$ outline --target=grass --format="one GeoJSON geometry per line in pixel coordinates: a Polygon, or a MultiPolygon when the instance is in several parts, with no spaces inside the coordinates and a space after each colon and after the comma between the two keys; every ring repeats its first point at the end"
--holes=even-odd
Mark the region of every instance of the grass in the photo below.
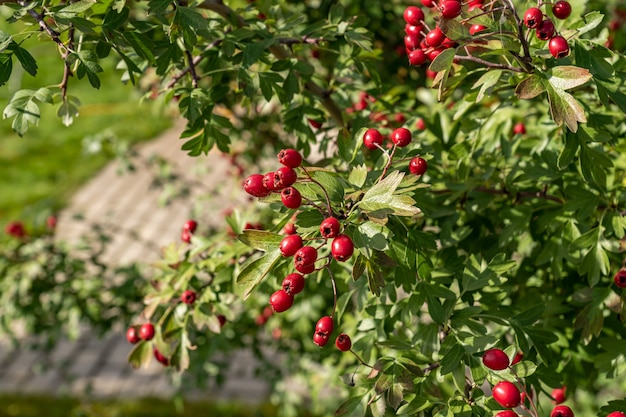
{"type": "MultiPolygon", "coordinates": [[[[31,224],[39,213],[55,212],[64,207],[75,190],[114,157],[113,152],[85,153],[83,143],[85,138],[105,132],[121,142],[130,144],[151,139],[171,125],[171,121],[164,117],[157,105],[150,103],[139,104],[140,98],[134,86],[123,84],[120,80],[122,72],[116,69],[114,60],[108,59],[101,62],[105,72],[101,73],[102,86],[99,91],[91,87],[86,79],[69,78],[69,94],[78,97],[82,104],[79,109],[79,116],[70,127],[65,127],[56,115],[58,105],[40,104],[41,118],[39,127],[33,127],[21,138],[11,130],[11,120],[2,120],[0,124],[0,218],[0,227],[12,220],[21,220],[31,224]]],[[[3,108],[9,101],[15,90],[25,88],[32,89],[57,85],[60,81],[63,69],[62,62],[52,42],[33,39],[23,44],[37,59],[39,70],[37,78],[24,73],[18,62],[14,61],[12,77],[6,85],[0,88],[0,102],[3,108]]],[[[59,88],[52,88],[53,92],[59,92],[59,88]]]]}

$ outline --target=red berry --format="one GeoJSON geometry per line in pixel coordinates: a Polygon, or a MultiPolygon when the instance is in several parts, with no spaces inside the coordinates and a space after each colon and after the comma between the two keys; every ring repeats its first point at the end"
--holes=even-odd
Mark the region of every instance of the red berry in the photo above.
{"type": "Polygon", "coordinates": [[[405,22],[411,25],[415,26],[419,25],[422,20],[424,20],[424,14],[422,10],[418,7],[414,6],[409,6],[404,10],[403,15],[405,22]]]}
{"type": "Polygon", "coordinates": [[[290,235],[283,238],[279,246],[279,248],[283,256],[287,257],[292,256],[303,246],[303,242],[301,236],[294,234],[295,235],[290,235]]]}
{"type": "Polygon", "coordinates": [[[352,255],[354,251],[354,246],[352,240],[349,236],[345,235],[338,235],[333,241],[331,247],[331,252],[333,257],[339,262],[343,262],[349,259],[352,255]]]}
{"type": "Polygon", "coordinates": [[[274,187],[277,189],[282,189],[290,186],[296,182],[297,178],[297,174],[292,168],[284,166],[276,170],[274,174],[274,187]]]}
{"type": "Polygon", "coordinates": [[[321,333],[329,335],[333,333],[334,327],[334,323],[332,317],[328,316],[323,316],[325,317],[320,318],[316,324],[315,331],[321,333]]]}
{"type": "Polygon", "coordinates": [[[626,269],[621,269],[615,274],[614,278],[614,282],[617,287],[622,288],[626,288],[626,269]]]}
{"type": "Polygon", "coordinates": [[[315,268],[315,264],[295,264],[295,269],[302,274],[309,274],[315,271],[316,267],[315,268]]]}
{"type": "Polygon", "coordinates": [[[550,39],[548,47],[550,52],[554,57],[558,59],[566,57],[569,53],[569,46],[567,42],[564,37],[558,35],[550,39]]]}
{"type": "Polygon", "coordinates": [[[194,220],[189,220],[183,224],[183,230],[186,230],[190,232],[190,233],[194,233],[197,227],[197,222],[194,220]]]}
{"type": "Polygon", "coordinates": [[[565,402],[566,398],[565,391],[566,393],[566,388],[564,387],[560,387],[562,388],[556,388],[552,390],[551,395],[553,404],[561,404],[561,403],[565,402]]]}
{"type": "Polygon", "coordinates": [[[618,411],[614,411],[607,415],[606,417],[626,417],[626,413],[625,415],[623,412],[618,411]]]}
{"type": "Polygon", "coordinates": [[[283,189],[281,193],[281,199],[284,205],[288,208],[295,209],[299,208],[302,202],[302,197],[299,191],[293,187],[288,187],[283,189]]]}
{"type": "Polygon", "coordinates": [[[289,309],[293,304],[294,299],[293,294],[288,293],[282,289],[280,289],[273,293],[270,297],[269,302],[274,312],[279,313],[283,312],[289,309]]]}
{"type": "Polygon", "coordinates": [[[127,330],[126,334],[126,338],[129,343],[134,344],[138,343],[141,339],[136,327],[129,327],[127,330]]]}
{"type": "Polygon", "coordinates": [[[407,23],[405,26],[405,33],[408,35],[413,35],[417,36],[421,38],[422,34],[421,36],[422,26],[420,25],[415,26],[407,23]]]}
{"type": "Polygon", "coordinates": [[[520,134],[522,135],[526,133],[525,125],[523,122],[519,122],[515,124],[513,130],[514,134],[520,134]]]}
{"type": "Polygon", "coordinates": [[[282,286],[283,290],[289,294],[295,295],[303,291],[305,285],[305,281],[303,275],[296,273],[292,273],[288,275],[283,279],[282,286]]]}
{"type": "Polygon", "coordinates": [[[307,119],[309,123],[313,128],[318,129],[322,127],[322,122],[314,120],[314,119],[309,118],[307,119]]]}
{"type": "Polygon", "coordinates": [[[551,411],[550,416],[551,417],[574,417],[574,414],[570,407],[563,405],[558,405],[551,411]]]}
{"type": "Polygon", "coordinates": [[[411,34],[406,34],[404,38],[404,43],[407,50],[410,51],[415,50],[420,48],[420,43],[421,39],[420,39],[419,35],[411,34]]]}
{"type": "Polygon", "coordinates": [[[461,14],[461,3],[456,0],[447,0],[442,2],[441,7],[441,13],[444,18],[449,19],[453,19],[461,14]]]}
{"type": "Polygon", "coordinates": [[[469,32],[471,35],[475,35],[475,34],[485,30],[487,29],[486,26],[478,24],[475,24],[470,27],[469,32]]]}
{"type": "Polygon", "coordinates": [[[426,34],[425,38],[427,45],[432,47],[436,47],[440,46],[445,38],[445,34],[443,32],[439,27],[434,27],[436,28],[432,30],[426,34]]]}
{"type": "Polygon", "coordinates": [[[555,27],[553,23],[550,19],[544,19],[539,25],[536,29],[536,35],[538,39],[546,41],[553,37],[555,32],[555,27]]]}
{"type": "Polygon", "coordinates": [[[493,398],[501,405],[507,408],[511,408],[515,407],[519,405],[521,400],[520,392],[516,385],[508,381],[502,381],[495,385],[492,391],[493,398]]]}
{"type": "Polygon", "coordinates": [[[267,189],[263,183],[263,174],[252,174],[245,180],[244,185],[244,190],[249,194],[256,197],[264,197],[268,195],[270,191],[267,189]]]}
{"type": "Polygon", "coordinates": [[[165,366],[168,366],[169,364],[169,360],[156,348],[154,348],[153,352],[156,360],[165,366]]]}
{"type": "Polygon", "coordinates": [[[543,14],[540,9],[535,7],[527,9],[524,15],[524,22],[527,27],[531,29],[537,28],[543,19],[543,14]]]}
{"type": "Polygon", "coordinates": [[[429,51],[427,55],[429,60],[432,61],[443,51],[443,47],[438,47],[440,48],[433,49],[429,51]]]}
{"type": "Polygon", "coordinates": [[[269,172],[263,175],[263,185],[270,191],[275,191],[280,189],[275,186],[275,181],[276,177],[275,172],[269,172]]]}
{"type": "Polygon", "coordinates": [[[227,320],[225,316],[220,314],[221,315],[217,315],[217,318],[220,324],[220,327],[222,327],[226,324],[227,320]]]}
{"type": "Polygon", "coordinates": [[[313,265],[317,259],[317,251],[314,247],[310,246],[304,246],[296,251],[294,255],[294,264],[297,268],[298,265],[313,265]]]}
{"type": "Polygon", "coordinates": [[[363,144],[369,149],[373,150],[378,148],[382,144],[383,138],[379,131],[370,127],[365,133],[363,137],[363,144]]]}
{"type": "Polygon", "coordinates": [[[283,230],[285,234],[290,235],[297,233],[297,229],[294,223],[290,222],[285,225],[283,230]]]}
{"type": "Polygon", "coordinates": [[[428,167],[427,161],[420,157],[415,157],[410,161],[409,166],[409,170],[412,174],[417,175],[423,175],[426,171],[428,167]]]}
{"type": "Polygon", "coordinates": [[[329,217],[324,219],[320,225],[320,231],[321,235],[325,238],[334,238],[339,234],[341,226],[339,222],[335,217],[329,217]]]}
{"type": "Polygon", "coordinates": [[[323,334],[315,332],[313,336],[313,340],[315,344],[321,347],[325,346],[328,342],[330,336],[323,334]]]}
{"type": "Polygon", "coordinates": [[[186,290],[182,293],[181,297],[181,301],[186,304],[191,305],[195,302],[196,298],[196,294],[194,291],[190,290],[186,290]]]}
{"type": "Polygon", "coordinates": [[[434,7],[435,3],[435,1],[433,0],[421,0],[421,4],[425,7],[431,8],[434,7]]]}
{"type": "Polygon", "coordinates": [[[565,19],[570,16],[572,9],[571,11],[571,6],[569,2],[562,0],[560,0],[553,4],[552,11],[555,17],[559,19],[565,19]]]}
{"type": "Polygon", "coordinates": [[[418,118],[416,121],[415,127],[419,130],[425,130],[426,126],[425,122],[423,118],[418,118]]]}
{"type": "Polygon", "coordinates": [[[302,157],[299,152],[293,149],[282,149],[277,156],[279,163],[286,166],[291,168],[295,168],[301,165],[302,161],[302,157]]]}
{"type": "Polygon", "coordinates": [[[486,351],[483,355],[482,360],[484,365],[488,368],[494,370],[502,370],[508,368],[509,364],[509,358],[503,350],[497,348],[493,348],[486,351]]]}
{"type": "Polygon", "coordinates": [[[192,234],[188,231],[187,230],[183,230],[181,233],[181,240],[186,243],[190,243],[191,241],[192,234]]]}
{"type": "Polygon", "coordinates": [[[410,144],[412,139],[412,135],[410,131],[405,128],[401,127],[394,130],[391,135],[391,139],[393,143],[400,147],[405,147],[410,144]]]}
{"type": "Polygon", "coordinates": [[[21,222],[16,221],[10,223],[6,225],[5,230],[5,232],[9,235],[17,238],[21,238],[26,236],[26,232],[24,226],[21,222]]]}
{"type": "Polygon", "coordinates": [[[516,364],[522,361],[524,354],[520,352],[517,352],[515,356],[511,362],[511,366],[516,364]]]}
{"type": "Polygon", "coordinates": [[[139,335],[142,340],[147,341],[152,340],[155,334],[155,329],[152,323],[146,323],[141,326],[139,331],[139,335]]]}
{"type": "Polygon", "coordinates": [[[415,49],[417,50],[409,51],[408,56],[409,64],[415,66],[419,66],[423,64],[426,60],[426,55],[423,50],[419,49],[415,49]]]}
{"type": "Polygon", "coordinates": [[[493,417],[519,417],[518,414],[511,410],[504,410],[499,412],[493,417]]]}
{"type": "Polygon", "coordinates": [[[348,351],[350,350],[352,345],[350,337],[347,334],[341,333],[336,339],[335,343],[337,348],[342,351],[348,351]]]}
{"type": "Polygon", "coordinates": [[[47,228],[53,229],[56,227],[57,223],[57,217],[53,215],[49,216],[48,216],[46,220],[46,225],[49,227],[47,228]]]}

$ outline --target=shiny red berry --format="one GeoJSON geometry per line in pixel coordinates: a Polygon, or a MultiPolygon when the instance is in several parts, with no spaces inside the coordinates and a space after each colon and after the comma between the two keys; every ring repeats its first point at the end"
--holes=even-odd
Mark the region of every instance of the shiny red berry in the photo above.
{"type": "Polygon", "coordinates": [[[435,0],[421,0],[421,4],[425,7],[431,8],[435,6],[435,0]]]}
{"type": "Polygon", "coordinates": [[[522,135],[526,133],[525,125],[523,122],[519,122],[514,125],[513,132],[514,134],[518,134],[522,135]]]}
{"type": "Polygon", "coordinates": [[[263,174],[252,174],[245,180],[244,185],[244,190],[249,194],[256,197],[264,197],[268,195],[270,191],[267,189],[263,183],[263,174]]]}
{"type": "Polygon", "coordinates": [[[297,233],[297,228],[294,223],[290,222],[284,226],[283,230],[285,234],[290,235],[297,233]]]}
{"type": "Polygon", "coordinates": [[[520,392],[516,385],[508,381],[501,381],[493,387],[492,393],[493,397],[498,403],[504,407],[509,408],[513,408],[519,405],[521,400],[520,392]]]}
{"type": "Polygon", "coordinates": [[[477,24],[475,24],[470,27],[469,32],[472,36],[487,29],[487,27],[483,25],[477,24]]]}
{"type": "Polygon", "coordinates": [[[186,290],[182,293],[181,297],[181,301],[186,304],[191,305],[195,302],[197,296],[195,292],[191,290],[186,290]]]}
{"type": "Polygon", "coordinates": [[[622,288],[626,288],[626,269],[621,269],[615,274],[614,278],[614,282],[617,287],[622,288]]]}
{"type": "Polygon", "coordinates": [[[152,340],[155,335],[155,329],[153,324],[151,323],[146,323],[141,326],[139,331],[139,335],[142,340],[147,341],[152,340]]]}
{"type": "Polygon", "coordinates": [[[379,131],[370,127],[365,133],[363,137],[363,144],[369,149],[373,150],[378,148],[382,144],[383,138],[379,131]]]}
{"type": "Polygon", "coordinates": [[[607,415],[606,417],[626,417],[626,413],[625,415],[623,412],[618,411],[614,411],[607,415]]]}
{"type": "Polygon", "coordinates": [[[284,278],[282,284],[282,289],[289,294],[295,295],[301,292],[304,288],[305,284],[305,280],[302,274],[295,273],[291,273],[284,278]]]}
{"type": "Polygon", "coordinates": [[[302,197],[299,191],[293,187],[288,187],[283,189],[281,193],[281,200],[286,207],[292,209],[296,209],[300,207],[302,202],[302,197]]]}
{"type": "Polygon", "coordinates": [[[399,147],[405,147],[410,144],[412,139],[412,135],[410,131],[405,128],[401,127],[394,130],[391,135],[391,139],[393,143],[399,147]]]}
{"type": "Polygon", "coordinates": [[[186,230],[190,232],[190,233],[194,233],[197,228],[197,222],[193,220],[189,220],[183,224],[183,230],[186,230]]]}
{"type": "Polygon", "coordinates": [[[418,118],[416,121],[415,127],[419,130],[424,130],[426,129],[426,125],[424,119],[422,118],[418,118]]]}
{"type": "Polygon", "coordinates": [[[560,1],[555,2],[552,8],[552,11],[555,17],[559,19],[565,19],[570,16],[572,10],[569,2],[562,0],[558,0],[560,1]]]}
{"type": "Polygon", "coordinates": [[[334,238],[339,234],[341,226],[339,222],[335,217],[329,217],[324,219],[320,225],[320,232],[323,238],[334,238]]]}
{"type": "Polygon", "coordinates": [[[342,333],[336,338],[336,340],[335,344],[338,349],[345,352],[350,350],[352,345],[350,337],[346,334],[342,333]]]}
{"type": "Polygon", "coordinates": [[[270,191],[276,191],[280,189],[275,186],[275,182],[276,176],[275,172],[269,172],[263,175],[263,185],[270,191]]]}
{"type": "Polygon", "coordinates": [[[190,243],[191,242],[192,234],[187,230],[182,230],[181,233],[181,240],[186,243],[190,243]]]}
{"type": "Polygon", "coordinates": [[[453,19],[461,14],[461,3],[456,0],[446,0],[441,3],[441,13],[444,18],[449,19],[453,19]]]}
{"type": "Polygon", "coordinates": [[[314,263],[312,264],[294,264],[295,268],[299,273],[304,274],[309,274],[315,271],[316,268],[314,263]]]}
{"type": "Polygon", "coordinates": [[[280,168],[275,171],[274,176],[274,185],[276,189],[282,189],[288,187],[292,185],[296,182],[297,178],[297,174],[292,168],[284,166],[280,168]]]}
{"type": "Polygon", "coordinates": [[[270,297],[269,302],[274,312],[279,313],[283,312],[289,309],[293,304],[294,299],[293,294],[288,293],[282,289],[280,289],[273,293],[270,297]]]}
{"type": "Polygon", "coordinates": [[[314,247],[310,246],[304,246],[296,251],[294,255],[294,264],[297,268],[298,265],[310,265],[314,264],[317,259],[317,255],[318,255],[317,251],[314,247]]]}
{"type": "Polygon", "coordinates": [[[437,47],[441,45],[445,38],[445,34],[443,32],[439,27],[436,27],[426,34],[425,38],[427,45],[433,47],[437,47]]]}
{"type": "Polygon", "coordinates": [[[329,337],[328,335],[316,332],[313,336],[313,340],[315,344],[321,347],[325,346],[328,342],[329,341],[329,337]]]}
{"type": "Polygon", "coordinates": [[[553,404],[557,404],[557,405],[562,403],[565,402],[566,398],[566,387],[561,387],[559,388],[554,388],[551,393],[552,400],[553,404]]]}
{"type": "Polygon", "coordinates": [[[138,343],[141,339],[136,327],[129,327],[127,330],[126,334],[126,338],[129,343],[134,344],[138,343]]]}
{"type": "Polygon", "coordinates": [[[422,20],[424,20],[425,15],[422,10],[418,7],[414,6],[409,6],[404,10],[403,15],[405,22],[411,25],[415,26],[419,25],[422,20]]]}
{"type": "Polygon", "coordinates": [[[558,59],[568,56],[570,51],[569,46],[565,38],[559,35],[551,38],[548,45],[550,53],[552,54],[552,56],[558,59]]]}
{"type": "Polygon", "coordinates": [[[328,335],[332,334],[332,333],[334,329],[334,323],[332,317],[328,316],[323,316],[325,317],[320,318],[316,324],[315,331],[317,332],[324,333],[328,335]]]}
{"type": "Polygon", "coordinates": [[[426,171],[428,167],[427,161],[420,157],[415,157],[410,161],[409,166],[409,170],[412,174],[417,175],[423,175],[426,171]]]}
{"type": "Polygon", "coordinates": [[[289,235],[282,239],[281,244],[280,242],[279,248],[283,256],[288,257],[292,256],[303,246],[303,242],[302,237],[296,234],[292,234],[294,235],[289,235]]]}
{"type": "Polygon", "coordinates": [[[420,42],[421,40],[419,35],[411,34],[406,34],[404,38],[404,40],[405,48],[409,51],[415,50],[420,48],[420,42]]]}
{"type": "Polygon", "coordinates": [[[546,41],[553,37],[555,32],[555,27],[551,19],[544,19],[539,25],[536,29],[536,35],[538,39],[546,41]]]}
{"type": "Polygon", "coordinates": [[[533,7],[526,10],[524,16],[524,22],[527,27],[531,29],[537,28],[543,19],[543,14],[540,9],[536,8],[537,7],[533,7]]]}
{"type": "Polygon", "coordinates": [[[574,417],[574,414],[571,408],[565,405],[559,405],[555,407],[554,408],[550,413],[550,417],[574,417]]]}
{"type": "Polygon", "coordinates": [[[26,236],[26,232],[24,226],[21,222],[17,221],[15,221],[6,225],[5,230],[6,233],[11,236],[18,238],[22,238],[26,236]]]}
{"type": "Polygon", "coordinates": [[[162,354],[156,347],[153,351],[155,359],[160,363],[165,366],[168,366],[169,364],[169,359],[162,354]]]}
{"type": "Polygon", "coordinates": [[[413,35],[417,36],[421,38],[422,34],[421,36],[422,26],[420,25],[415,26],[407,23],[405,26],[405,33],[408,35],[413,35]]]}
{"type": "Polygon", "coordinates": [[[354,251],[354,247],[352,239],[346,235],[338,235],[333,241],[331,247],[331,252],[334,259],[340,262],[344,262],[349,259],[352,255],[354,251]]]}
{"type": "Polygon", "coordinates": [[[291,168],[295,168],[301,165],[302,161],[302,157],[299,152],[293,149],[282,149],[277,156],[279,163],[286,166],[291,168]]]}
{"type": "Polygon", "coordinates": [[[522,352],[517,352],[515,356],[511,362],[511,366],[516,364],[522,361],[522,360],[524,356],[522,352]]]}
{"type": "Polygon", "coordinates": [[[482,359],[484,365],[488,368],[494,370],[502,370],[508,368],[509,364],[509,358],[503,350],[497,348],[493,348],[484,352],[482,359]]]}
{"type": "Polygon", "coordinates": [[[415,49],[417,50],[409,51],[408,56],[409,64],[415,66],[420,66],[426,61],[427,57],[423,50],[419,49],[415,49]]]}
{"type": "Polygon", "coordinates": [[[504,410],[499,412],[493,417],[519,417],[518,414],[511,410],[504,410]]]}

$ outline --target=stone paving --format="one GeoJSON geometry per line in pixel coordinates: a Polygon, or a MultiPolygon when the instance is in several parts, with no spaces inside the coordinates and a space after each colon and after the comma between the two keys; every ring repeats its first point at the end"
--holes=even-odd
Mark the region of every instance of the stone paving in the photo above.
{"type": "MultiPolygon", "coordinates": [[[[219,226],[216,222],[223,221],[222,211],[243,202],[244,197],[235,176],[223,175],[232,169],[227,159],[217,152],[191,159],[181,150],[179,137],[184,125],[180,122],[156,139],[139,147],[135,158],[137,170],[119,175],[119,162],[113,162],[106,167],[74,196],[69,206],[59,217],[57,232],[59,238],[76,245],[84,235],[92,232],[92,225],[105,223],[112,229],[112,239],[101,259],[117,266],[137,261],[150,262],[159,259],[160,249],[169,243],[179,239],[182,224],[193,216],[203,228],[208,225],[219,226]],[[147,161],[167,161],[174,171],[166,186],[179,190],[182,184],[194,183],[187,194],[162,206],[163,189],[151,186],[155,176],[147,161]],[[212,194],[210,200],[199,200],[208,191],[212,194]],[[77,220],[76,215],[82,216],[82,220],[77,220]]],[[[101,338],[86,329],[76,341],[62,340],[50,354],[26,348],[12,349],[5,343],[0,342],[0,392],[88,395],[96,397],[124,397],[171,396],[175,390],[169,383],[162,366],[154,361],[147,369],[133,370],[127,362],[130,345],[125,341],[124,328],[101,338]]],[[[257,402],[265,400],[268,395],[268,387],[264,381],[254,377],[254,359],[250,352],[240,351],[233,354],[232,364],[227,381],[222,387],[211,389],[206,397],[257,402]]]]}

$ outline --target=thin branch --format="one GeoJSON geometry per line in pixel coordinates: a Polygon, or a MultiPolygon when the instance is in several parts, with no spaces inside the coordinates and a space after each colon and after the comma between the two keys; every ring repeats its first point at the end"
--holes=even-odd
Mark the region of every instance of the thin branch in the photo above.
{"type": "Polygon", "coordinates": [[[191,53],[192,52],[186,51],[185,50],[185,54],[189,63],[189,64],[188,68],[191,75],[192,82],[192,86],[194,89],[198,87],[198,82],[199,78],[197,74],[196,69],[194,62],[194,58],[191,53]]]}
{"type": "Polygon", "coordinates": [[[484,65],[489,68],[503,69],[508,70],[515,72],[529,72],[523,69],[504,64],[495,63],[479,58],[470,55],[464,56],[466,55],[455,55],[453,59],[472,61],[484,65]]]}
{"type": "Polygon", "coordinates": [[[513,4],[511,0],[503,0],[507,8],[509,8],[516,22],[518,29],[518,38],[522,45],[524,52],[524,56],[520,61],[525,67],[527,72],[531,73],[533,69],[530,63],[532,59],[530,53],[528,42],[525,37],[524,34],[523,22],[519,17],[513,4]]]}
{"type": "MultiPolygon", "coordinates": [[[[191,59],[189,66],[182,70],[177,74],[173,76],[169,83],[166,85],[165,89],[170,89],[181,79],[187,74],[191,71],[191,66],[196,66],[205,58],[204,55],[199,55],[191,59]]],[[[212,48],[220,45],[223,41],[223,39],[217,39],[210,43],[204,50],[205,52],[212,48]]],[[[228,29],[225,33],[229,33],[228,29]]]]}
{"type": "Polygon", "coordinates": [[[314,179],[312,177],[304,166],[301,166],[301,168],[310,181],[318,185],[322,190],[325,196],[329,216],[332,216],[333,214],[332,208],[329,196],[325,188],[321,183],[314,179]]]}

